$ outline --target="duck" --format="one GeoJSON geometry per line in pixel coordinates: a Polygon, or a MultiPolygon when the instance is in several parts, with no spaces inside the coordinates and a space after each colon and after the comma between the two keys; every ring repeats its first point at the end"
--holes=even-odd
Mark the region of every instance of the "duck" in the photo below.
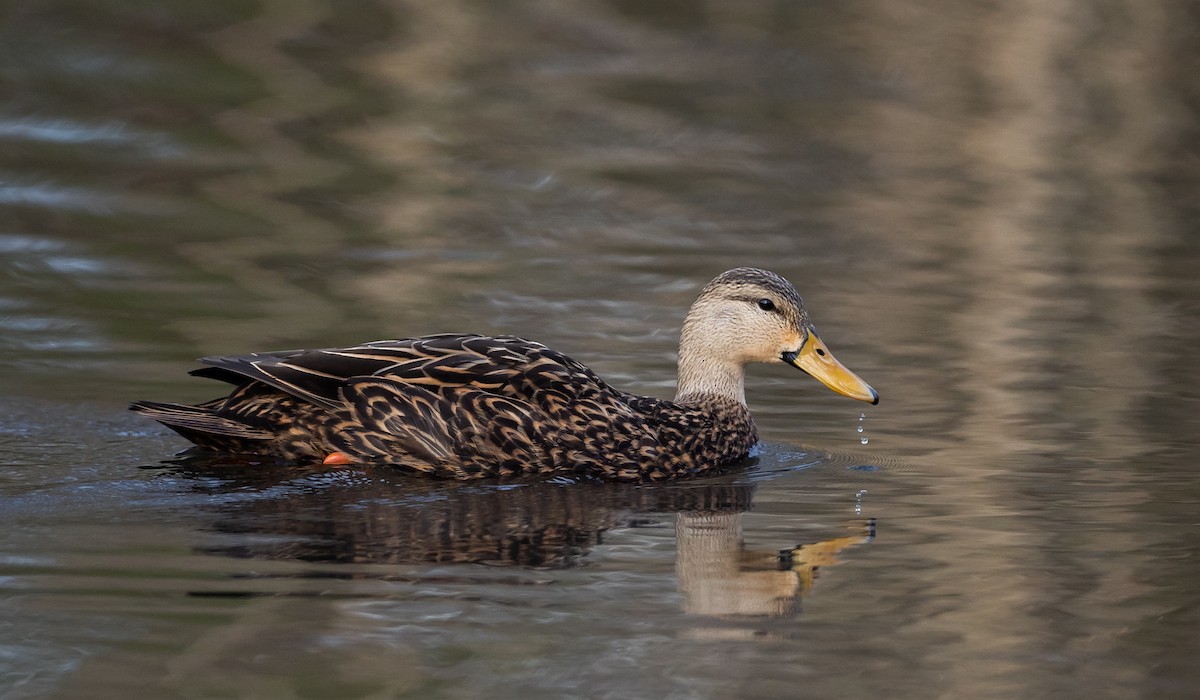
{"type": "Polygon", "coordinates": [[[835,358],[818,334],[794,285],[778,274],[751,266],[725,271],[704,286],[686,314],[680,334],[677,393],[672,401],[614,389],[586,366],[546,345],[514,336],[447,333],[334,348],[279,351],[202,358],[191,375],[233,384],[230,394],[198,405],[137,400],[129,408],[170,428],[202,450],[278,461],[326,464],[385,463],[410,471],[459,480],[563,473],[608,480],[649,481],[700,476],[744,461],[755,452],[760,439],[745,398],[746,365],[757,363],[792,365],[843,396],[877,405],[879,394],[835,358]]]}

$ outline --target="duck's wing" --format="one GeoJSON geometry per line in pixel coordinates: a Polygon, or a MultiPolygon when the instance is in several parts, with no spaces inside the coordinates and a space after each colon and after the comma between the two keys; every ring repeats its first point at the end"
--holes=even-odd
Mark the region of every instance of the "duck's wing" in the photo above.
{"type": "Polygon", "coordinates": [[[205,358],[201,375],[242,383],[214,412],[252,422],[274,424],[281,391],[291,399],[331,409],[322,420],[344,421],[322,427],[350,442],[342,448],[359,455],[412,455],[415,468],[455,476],[542,471],[566,463],[634,479],[641,462],[656,463],[660,443],[644,416],[584,365],[541,344],[509,336],[443,335],[395,341],[382,341],[346,348],[205,358]]]}
{"type": "Polygon", "coordinates": [[[486,471],[502,475],[550,470],[554,466],[550,448],[553,443],[554,426],[546,422],[544,415],[528,403],[470,387],[446,388],[437,391],[415,384],[382,377],[354,379],[342,389],[356,423],[368,429],[358,431],[349,439],[362,441],[363,445],[355,445],[359,454],[408,455],[414,458],[412,468],[458,478],[478,477],[486,471]]]}
{"type": "Polygon", "coordinates": [[[206,366],[192,374],[239,384],[251,380],[263,383],[292,396],[329,408],[345,405],[344,387],[355,378],[377,377],[422,387],[435,392],[448,388],[468,386],[483,390],[495,389],[511,382],[542,353],[556,354],[539,344],[517,338],[454,334],[445,334],[402,340],[378,341],[353,347],[259,353],[245,355],[205,357],[199,361],[206,366]]]}

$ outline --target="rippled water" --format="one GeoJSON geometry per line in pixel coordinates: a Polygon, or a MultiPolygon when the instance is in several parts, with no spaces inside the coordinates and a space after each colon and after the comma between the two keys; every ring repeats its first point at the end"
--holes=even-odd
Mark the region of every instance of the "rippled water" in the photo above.
{"type": "Polygon", "coordinates": [[[859,3],[566,1],[199,3],[12,2],[0,15],[0,416],[0,697],[227,697],[276,698],[1193,697],[1200,687],[1199,384],[1200,100],[1195,3],[859,3]],[[678,326],[696,290],[719,271],[747,263],[772,268],[795,281],[830,347],[883,396],[868,410],[778,366],[752,369],[747,392],[767,445],[754,466],[694,482],[647,486],[576,483],[446,484],[381,470],[266,469],[226,460],[174,459],[182,441],[123,409],[130,399],[205,400],[219,388],[185,375],[198,355],[337,344],[444,331],[508,332],[538,339],[581,359],[620,387],[670,397],[678,326]]]}

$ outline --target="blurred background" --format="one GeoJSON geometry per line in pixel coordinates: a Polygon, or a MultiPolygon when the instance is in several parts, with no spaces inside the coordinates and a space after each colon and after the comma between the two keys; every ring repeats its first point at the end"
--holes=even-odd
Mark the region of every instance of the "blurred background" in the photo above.
{"type": "MultiPolygon", "coordinates": [[[[493,2],[13,0],[0,6],[0,513],[9,526],[0,537],[0,697],[86,696],[241,697],[563,697],[1193,697],[1199,681],[1200,353],[1200,5],[1188,0],[1011,2],[499,0],[493,2]],[[592,492],[580,484],[463,492],[383,474],[258,476],[160,463],[185,444],[123,410],[130,399],[207,400],[221,388],[185,375],[199,355],[346,344],[445,331],[521,334],[566,352],[625,390],[672,397],[678,326],[701,285],[737,265],[769,267],[795,282],[830,348],[882,394],[878,408],[849,401],[780,366],[751,369],[747,394],[768,446],[757,467],[710,485],[701,499],[688,486],[592,492]],[[694,512],[731,552],[839,540],[857,515],[879,518],[879,538],[848,550],[798,607],[746,614],[695,607],[694,512]],[[556,549],[490,566],[430,533],[463,516],[493,536],[553,530],[556,549]],[[400,527],[430,502],[444,503],[428,526],[400,527]]],[[[698,567],[737,578],[742,554],[698,567]]],[[[749,588],[699,586],[735,599],[749,588]]]]}

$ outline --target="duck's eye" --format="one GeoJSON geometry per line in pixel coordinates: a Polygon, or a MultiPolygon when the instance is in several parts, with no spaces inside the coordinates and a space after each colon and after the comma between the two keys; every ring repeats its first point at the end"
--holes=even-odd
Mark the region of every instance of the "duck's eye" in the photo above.
{"type": "Polygon", "coordinates": [[[776,308],[776,306],[772,300],[768,298],[762,298],[757,301],[758,307],[766,311],[774,311],[776,308]]]}

